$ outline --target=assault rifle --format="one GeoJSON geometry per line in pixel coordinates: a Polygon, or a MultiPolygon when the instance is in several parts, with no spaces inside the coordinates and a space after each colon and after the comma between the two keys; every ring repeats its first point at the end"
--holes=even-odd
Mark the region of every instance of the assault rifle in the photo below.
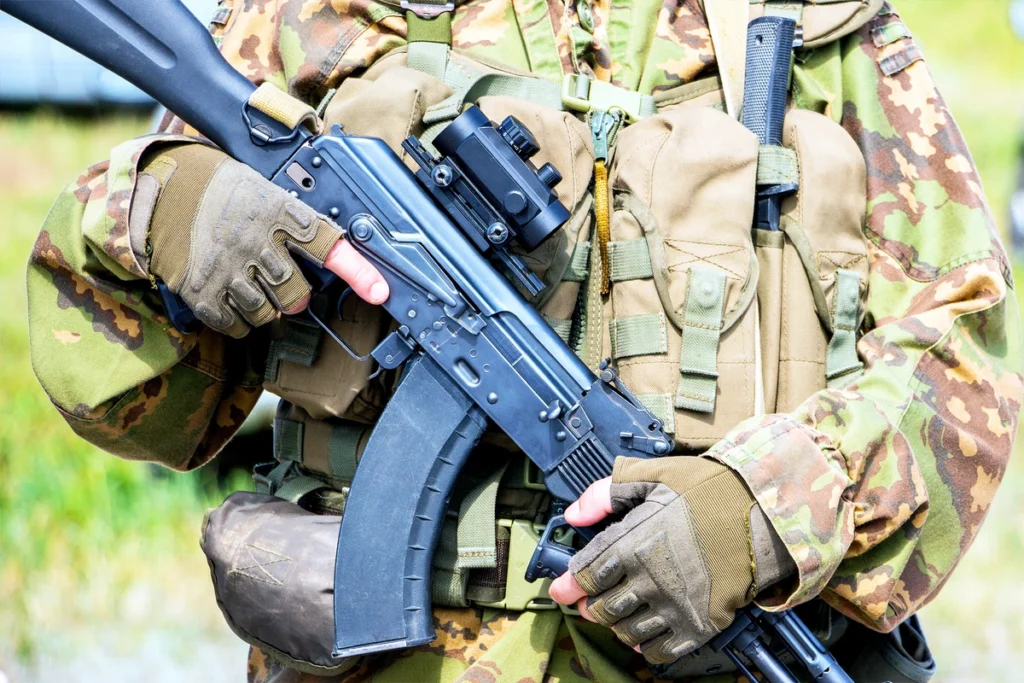
{"type": "MultiPolygon", "coordinates": [[[[613,368],[605,363],[598,378],[582,363],[516,289],[537,295],[543,285],[510,247],[517,242],[530,251],[556,232],[570,215],[551,190],[561,178],[550,164],[537,170],[528,160],[537,150],[536,141],[523,125],[510,116],[497,128],[474,106],[453,121],[434,141],[439,158],[412,137],[403,146],[421,168],[414,175],[382,140],[346,135],[337,127],[329,135],[315,135],[301,127],[289,128],[249,104],[255,87],[224,60],[206,31],[177,0],[0,0],[0,8],[91,58],[140,87],[225,151],[339,224],[352,244],[380,270],[392,292],[384,307],[399,325],[370,355],[384,370],[404,366],[400,385],[372,433],[358,467],[342,521],[336,566],[335,655],[340,657],[413,646],[434,640],[429,596],[431,563],[451,489],[463,464],[490,422],[501,428],[544,473],[546,486],[558,500],[574,500],[593,482],[610,474],[615,456],[652,457],[670,453],[671,443],[660,423],[620,382],[613,368]]],[[[795,615],[765,615],[752,608],[740,612],[735,627],[715,641],[742,667],[739,651],[772,682],[796,681],[763,640],[770,633],[818,680],[849,680],[795,615]]],[[[574,550],[552,538],[565,519],[556,516],[548,525],[530,565],[529,579],[563,574],[574,550]]],[[[308,270],[319,288],[331,286],[333,274],[308,270]]],[[[168,314],[186,310],[167,296],[168,314]]],[[[577,529],[585,540],[597,530],[577,529]]]]}

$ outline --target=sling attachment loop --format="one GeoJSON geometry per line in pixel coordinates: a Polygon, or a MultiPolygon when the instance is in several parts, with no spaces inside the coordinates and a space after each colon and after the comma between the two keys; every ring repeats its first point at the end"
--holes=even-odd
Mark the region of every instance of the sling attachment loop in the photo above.
{"type": "Polygon", "coordinates": [[[254,141],[261,145],[269,145],[292,141],[298,134],[302,126],[315,134],[321,133],[323,126],[315,110],[310,106],[279,89],[268,81],[258,87],[250,96],[247,102],[242,108],[242,114],[254,141]],[[273,136],[265,126],[255,125],[249,113],[249,107],[284,125],[292,132],[288,135],[273,136]]]}

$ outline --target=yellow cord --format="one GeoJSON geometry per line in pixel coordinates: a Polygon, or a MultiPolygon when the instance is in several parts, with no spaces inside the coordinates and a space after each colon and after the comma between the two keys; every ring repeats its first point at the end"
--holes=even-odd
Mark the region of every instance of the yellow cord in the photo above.
{"type": "Polygon", "coordinates": [[[604,159],[599,159],[595,162],[594,185],[595,208],[597,232],[602,269],[602,277],[601,292],[602,296],[608,296],[610,289],[610,275],[608,249],[610,238],[609,204],[607,171],[604,159]]]}

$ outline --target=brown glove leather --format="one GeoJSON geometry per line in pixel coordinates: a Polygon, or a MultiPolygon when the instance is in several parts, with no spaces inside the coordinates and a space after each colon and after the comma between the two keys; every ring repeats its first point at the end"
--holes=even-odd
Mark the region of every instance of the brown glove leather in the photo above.
{"type": "Polygon", "coordinates": [[[252,326],[261,326],[300,302],[310,291],[290,250],[320,265],[341,235],[338,228],[287,192],[217,149],[199,143],[167,148],[143,163],[136,188],[130,219],[132,249],[154,277],[162,280],[179,295],[204,324],[235,337],[243,337],[252,326]]]}
{"type": "Polygon", "coordinates": [[[573,558],[570,569],[582,589],[592,596],[587,608],[596,621],[612,628],[621,641],[630,646],[638,646],[651,664],[667,664],[695,650],[732,623],[736,610],[748,604],[758,591],[796,572],[793,561],[740,477],[726,466],[706,458],[681,456],[647,460],[620,457],[615,464],[611,493],[614,513],[629,511],[622,520],[608,527],[573,558]]]}

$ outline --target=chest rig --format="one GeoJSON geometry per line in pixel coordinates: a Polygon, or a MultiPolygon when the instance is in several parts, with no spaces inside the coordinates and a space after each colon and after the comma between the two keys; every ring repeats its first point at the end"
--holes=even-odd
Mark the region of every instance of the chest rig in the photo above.
{"type": "MultiPolygon", "coordinates": [[[[721,74],[653,92],[635,92],[581,72],[545,79],[564,62],[541,15],[521,22],[528,64],[506,64],[451,45],[466,19],[452,3],[404,3],[409,45],[374,62],[360,77],[348,78],[320,104],[319,112],[328,124],[341,123],[350,134],[380,137],[401,155],[401,141],[411,134],[428,143],[469,104],[477,104],[492,121],[515,115],[539,140],[538,167],[549,161],[564,176],[556,189],[573,216],[561,233],[524,257],[547,287],[532,303],[591,368],[610,356],[625,383],[673,434],[677,453],[702,453],[746,418],[790,410],[819,390],[844,386],[861,373],[856,344],[868,267],[862,228],[866,206],[864,157],[838,122],[838,39],[874,16],[881,3],[871,0],[754,3],[706,0],[703,5],[721,74]],[[747,21],[764,13],[789,15],[800,23],[802,46],[794,68],[792,100],[781,145],[762,145],[740,122],[747,21]],[[788,185],[780,231],[751,230],[758,187],[788,185]]],[[[312,325],[290,318],[274,330],[264,387],[283,398],[275,424],[275,460],[256,474],[259,489],[327,513],[341,514],[362,445],[394,386],[394,375],[377,376],[312,325]]],[[[517,565],[528,561],[551,502],[537,473],[497,434],[480,446],[492,455],[470,470],[451,503],[434,570],[434,603],[452,606],[480,605],[508,609],[553,609],[545,583],[526,584],[517,565]]],[[[342,304],[330,327],[358,353],[366,353],[391,330],[386,314],[351,297],[342,304]]],[[[590,6],[579,0],[565,9],[579,20],[570,42],[585,42],[597,23],[590,6]]]]}

